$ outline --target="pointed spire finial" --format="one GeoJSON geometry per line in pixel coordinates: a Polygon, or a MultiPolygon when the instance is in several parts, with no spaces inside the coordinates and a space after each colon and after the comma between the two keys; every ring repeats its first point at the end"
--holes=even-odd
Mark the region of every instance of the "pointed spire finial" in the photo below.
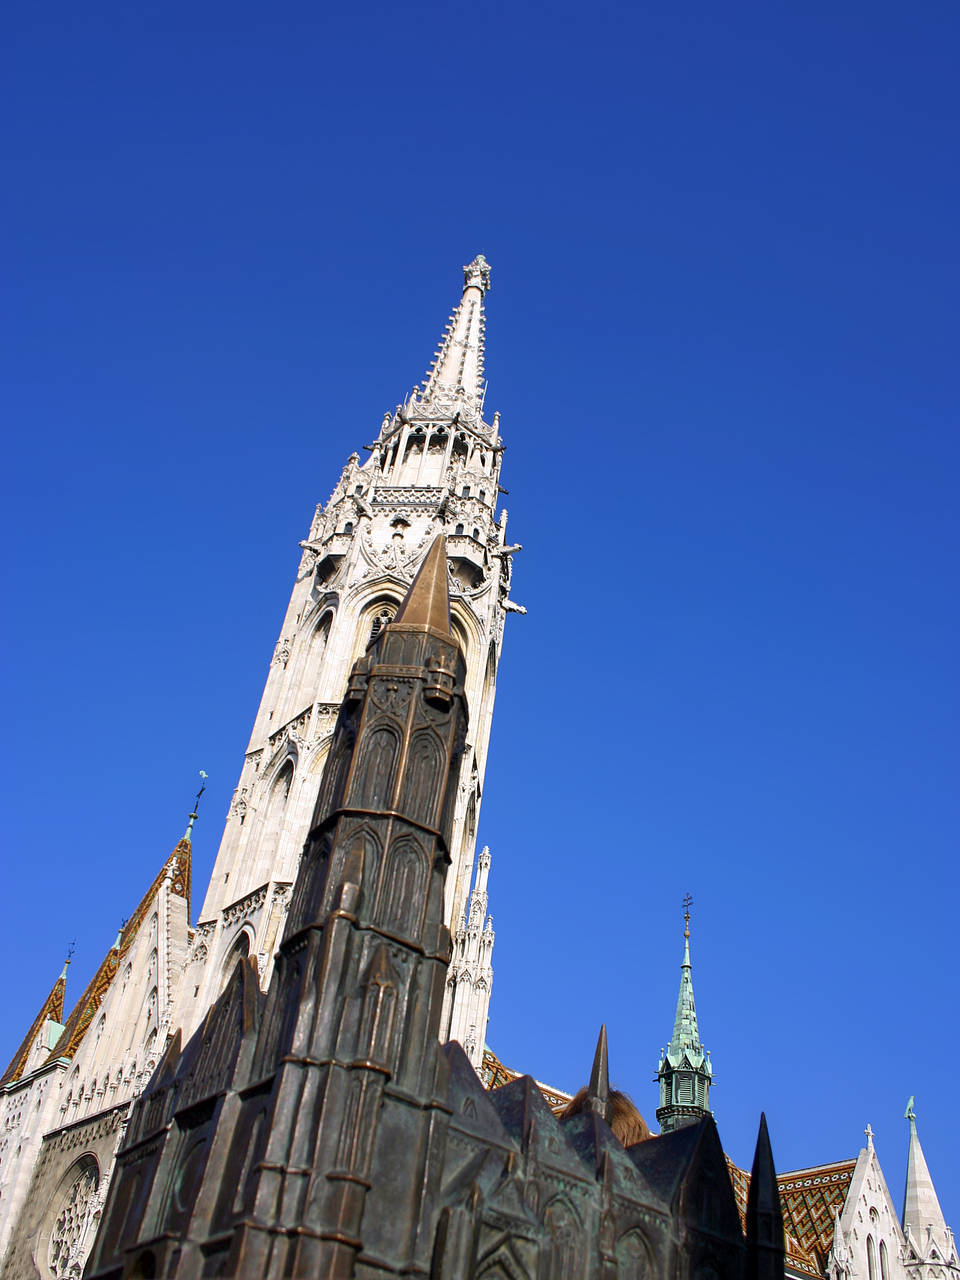
{"type": "Polygon", "coordinates": [[[682,903],[684,914],[684,935],[685,939],[689,940],[690,934],[689,928],[690,916],[690,908],[693,904],[693,900],[690,894],[686,892],[682,903]]]}
{"type": "MultiPolygon", "coordinates": [[[[950,1257],[955,1248],[951,1232],[947,1226],[919,1138],[913,1106],[914,1098],[910,1097],[905,1116],[909,1122],[909,1144],[902,1224],[905,1233],[909,1231],[916,1246],[922,1252],[925,1262],[933,1262],[936,1255],[941,1260],[950,1257]]],[[[927,1274],[938,1274],[933,1270],[927,1274]]]]}
{"type": "Polygon", "coordinates": [[[610,1099],[607,1040],[606,1027],[602,1023],[599,1035],[591,1072],[587,1100],[589,1109],[600,1115],[605,1119],[609,1119],[610,1099]]]}
{"type": "Polygon", "coordinates": [[[69,945],[61,974],[61,979],[66,979],[67,975],[67,971],[72,961],[76,947],[76,938],[69,945]]]}
{"type": "Polygon", "coordinates": [[[490,287],[490,267],[481,253],[470,263],[464,266],[464,284],[461,299],[450,316],[420,393],[415,388],[407,402],[408,408],[415,405],[417,413],[427,413],[425,406],[430,405],[429,415],[434,419],[439,415],[455,424],[461,420],[475,422],[482,418],[485,384],[483,375],[485,335],[484,298],[490,287]]]}
{"type": "Polygon", "coordinates": [[[399,625],[429,628],[438,631],[447,636],[451,635],[445,536],[438,534],[429,549],[411,585],[392,622],[388,624],[386,630],[399,625]]]}
{"type": "Polygon", "coordinates": [[[915,1095],[911,1095],[908,1101],[904,1116],[914,1127],[916,1119],[914,1109],[915,1095]]]}
{"type": "Polygon", "coordinates": [[[194,823],[198,818],[198,810],[199,802],[206,789],[206,782],[208,775],[204,770],[200,770],[199,775],[202,781],[201,786],[196,795],[186,830],[182,839],[186,841],[192,841],[192,830],[194,823]]]}
{"type": "Polygon", "coordinates": [[[776,1280],[784,1275],[784,1235],[782,1210],[765,1113],[761,1113],[760,1123],[748,1191],[746,1217],[747,1254],[746,1265],[746,1280],[776,1280]]]}
{"type": "Polygon", "coordinates": [[[491,273],[489,264],[483,254],[478,254],[471,263],[464,265],[464,288],[473,287],[479,288],[484,292],[489,291],[491,284],[491,273]]]}

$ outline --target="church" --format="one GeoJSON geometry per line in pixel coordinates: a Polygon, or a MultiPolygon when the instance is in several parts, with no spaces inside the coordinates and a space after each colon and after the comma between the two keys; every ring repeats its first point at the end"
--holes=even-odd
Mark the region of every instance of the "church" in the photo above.
{"type": "Polygon", "coordinates": [[[506,1068],[486,1043],[494,935],[487,904],[491,851],[475,848],[500,659],[511,598],[513,556],[499,478],[503,447],[498,413],[485,417],[484,328],[491,269],[481,255],[464,268],[464,285],[426,378],[383,421],[365,459],[355,452],[310,524],[210,881],[197,913],[190,904],[193,813],[83,993],[68,1006],[66,969],[57,977],[0,1082],[0,1276],[395,1275],[522,1277],[673,1275],[715,1280],[729,1276],[959,1280],[960,1266],[909,1111],[907,1186],[902,1214],[895,1209],[870,1134],[857,1159],[777,1175],[764,1121],[750,1175],[726,1159],[709,1106],[713,1067],[699,1039],[687,918],[673,1035],[657,1066],[659,1135],[611,1087],[603,1032],[586,1087],[575,1098],[506,1068]]]}

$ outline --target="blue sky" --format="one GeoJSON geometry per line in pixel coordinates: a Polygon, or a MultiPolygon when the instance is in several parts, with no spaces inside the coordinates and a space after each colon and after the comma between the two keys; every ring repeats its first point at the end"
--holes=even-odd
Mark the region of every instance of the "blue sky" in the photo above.
{"type": "Polygon", "coordinates": [[[11,1053],[76,937],[71,993],[78,993],[181,831],[200,767],[211,775],[195,846],[195,901],[206,882],[313,506],[328,497],[344,461],[424,372],[468,260],[482,250],[494,267],[487,328],[488,409],[501,409],[517,600],[530,612],[508,620],[480,836],[491,845],[496,982],[488,1037],[505,1062],[569,1090],[585,1081],[600,1020],[609,1024],[612,1075],[653,1119],[657,1052],[669,1036],[679,975],[682,894],[692,892],[694,985],[717,1076],[715,1108],[727,1150],[748,1163],[760,1108],[766,1109],[780,1169],[856,1155],[869,1120],[897,1204],[902,1192],[909,1093],[947,1218],[960,1228],[957,999],[957,560],[958,12],[954,4],[504,5],[92,4],[13,7],[6,60],[4,418],[9,425],[5,499],[7,881],[0,944],[6,987],[3,1053],[11,1053]]]}

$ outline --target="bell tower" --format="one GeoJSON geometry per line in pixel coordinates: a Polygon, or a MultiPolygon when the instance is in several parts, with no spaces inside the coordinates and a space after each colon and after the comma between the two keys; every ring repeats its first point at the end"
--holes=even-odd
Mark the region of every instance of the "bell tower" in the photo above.
{"type": "Polygon", "coordinates": [[[668,1133],[710,1115],[709,1093],[713,1078],[709,1052],[704,1049],[701,1042],[694,999],[689,943],[690,933],[689,929],[691,898],[688,893],[684,899],[684,948],[681,969],[681,978],[672,1037],[660,1058],[656,1079],[660,1085],[660,1104],[656,1114],[662,1133],[668,1133]]]}
{"type": "MultiPolygon", "coordinates": [[[[471,726],[457,778],[443,914],[456,943],[469,928],[477,830],[506,613],[525,611],[510,600],[511,558],[521,548],[506,541],[507,511],[497,509],[502,449],[498,412],[485,422],[484,333],[490,267],[480,254],[465,267],[462,297],[449,319],[425,379],[383,421],[365,459],[352,453],[328,502],[319,505],[300,549],[300,560],[198,924],[180,1016],[188,1035],[221,991],[239,955],[255,957],[262,987],[267,985],[284,925],[315,798],[351,667],[393,618],[436,535],[445,534],[452,630],[468,665],[465,686],[471,726]]],[[[466,1026],[477,1028],[470,1058],[480,1066],[490,986],[454,967],[449,977],[441,1035],[466,1026]]]]}

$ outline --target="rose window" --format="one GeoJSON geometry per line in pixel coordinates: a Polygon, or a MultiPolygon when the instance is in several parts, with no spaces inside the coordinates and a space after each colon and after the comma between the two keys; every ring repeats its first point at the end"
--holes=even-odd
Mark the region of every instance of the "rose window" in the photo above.
{"type": "Polygon", "coordinates": [[[48,1262],[51,1276],[58,1280],[78,1280],[82,1273],[84,1258],[80,1252],[86,1222],[99,1182],[98,1172],[95,1166],[88,1166],[78,1176],[67,1193],[55,1221],[51,1235],[48,1253],[48,1262]]]}

